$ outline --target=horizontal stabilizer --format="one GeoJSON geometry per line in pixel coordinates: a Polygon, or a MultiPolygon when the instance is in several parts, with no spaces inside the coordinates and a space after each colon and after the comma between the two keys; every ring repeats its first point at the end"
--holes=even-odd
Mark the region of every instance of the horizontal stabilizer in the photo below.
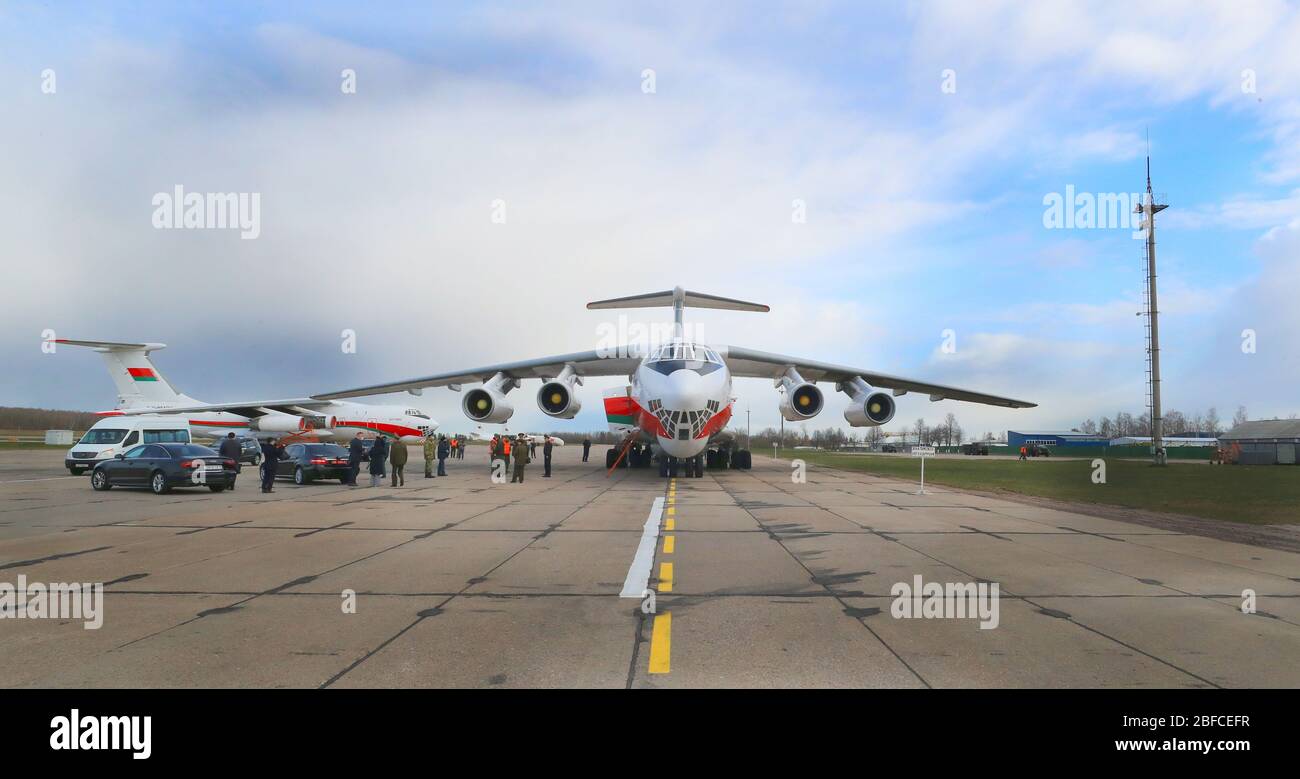
{"type": "Polygon", "coordinates": [[[684,290],[679,287],[673,290],[589,302],[586,307],[592,310],[607,309],[662,307],[670,307],[675,308],[680,305],[685,307],[760,312],[769,312],[770,308],[766,305],[718,296],[684,290]]]}

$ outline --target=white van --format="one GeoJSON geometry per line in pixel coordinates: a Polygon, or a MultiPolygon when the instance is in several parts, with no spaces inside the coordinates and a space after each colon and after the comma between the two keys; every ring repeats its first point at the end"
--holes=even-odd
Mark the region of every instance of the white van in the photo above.
{"type": "Polygon", "coordinates": [[[152,416],[114,416],[98,421],[65,455],[65,466],[74,475],[79,475],[92,468],[99,462],[113,457],[139,443],[191,443],[188,421],[181,417],[166,415],[152,416]]]}

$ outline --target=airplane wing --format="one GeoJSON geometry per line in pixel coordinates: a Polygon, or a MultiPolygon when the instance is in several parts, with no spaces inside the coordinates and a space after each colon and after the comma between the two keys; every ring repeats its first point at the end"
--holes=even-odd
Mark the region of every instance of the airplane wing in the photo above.
{"type": "Polygon", "coordinates": [[[742,347],[729,346],[722,348],[724,358],[733,376],[776,379],[780,377],[788,367],[793,367],[808,381],[844,382],[858,375],[870,385],[894,390],[894,395],[902,395],[909,391],[928,394],[931,400],[950,399],[1013,408],[1031,408],[1037,405],[1031,402],[888,375],[866,370],[747,349],[742,347]]]}
{"type": "Polygon", "coordinates": [[[310,397],[284,399],[249,401],[229,403],[201,404],[160,408],[121,409],[120,416],[182,413],[227,412],[251,418],[263,416],[273,410],[292,415],[308,415],[325,408],[330,404],[319,399],[310,397]]]}
{"type": "Polygon", "coordinates": [[[571,365],[578,376],[608,376],[627,375],[634,372],[641,359],[639,352],[634,346],[609,350],[613,354],[607,357],[605,351],[593,351],[548,357],[494,365],[326,393],[315,396],[319,401],[381,394],[425,388],[486,382],[498,373],[517,379],[540,378],[547,379],[559,375],[566,365],[571,365]]]}

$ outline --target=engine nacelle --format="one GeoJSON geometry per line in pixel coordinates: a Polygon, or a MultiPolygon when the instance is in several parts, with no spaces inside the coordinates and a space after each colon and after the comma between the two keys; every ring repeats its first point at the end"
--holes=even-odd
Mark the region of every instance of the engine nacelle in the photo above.
{"type": "Polygon", "coordinates": [[[810,383],[805,383],[783,392],[779,407],[781,415],[788,421],[799,421],[811,418],[819,413],[824,405],[823,395],[820,389],[810,383]]]}
{"type": "Polygon", "coordinates": [[[462,408],[467,417],[478,422],[496,424],[503,423],[509,420],[513,413],[513,407],[503,394],[487,388],[477,388],[467,392],[462,399],[462,408]]]}
{"type": "Polygon", "coordinates": [[[786,369],[785,373],[775,379],[774,384],[781,388],[782,397],[778,409],[786,421],[799,421],[808,419],[819,413],[824,405],[823,393],[813,384],[806,382],[794,367],[790,366],[786,369]]]}
{"type": "Polygon", "coordinates": [[[497,424],[507,422],[513,414],[513,406],[504,395],[519,384],[518,380],[506,376],[502,373],[498,373],[481,387],[466,392],[462,400],[462,409],[469,419],[482,423],[497,424]]]}
{"type": "Polygon", "coordinates": [[[287,433],[296,433],[307,429],[306,421],[303,417],[276,414],[253,418],[248,421],[249,430],[256,432],[287,433]]]}
{"type": "Polygon", "coordinates": [[[537,395],[537,401],[540,408],[548,416],[564,419],[571,419],[575,417],[581,408],[581,402],[572,391],[572,385],[557,381],[544,383],[537,395]]]}
{"type": "Polygon", "coordinates": [[[537,395],[538,407],[547,415],[555,418],[568,419],[575,418],[581,407],[581,403],[574,390],[575,384],[582,385],[582,378],[575,373],[572,365],[566,365],[557,377],[544,383],[537,395]]]}
{"type": "Polygon", "coordinates": [[[841,384],[839,389],[850,396],[851,402],[844,412],[845,419],[852,427],[877,427],[888,423],[895,415],[896,405],[892,397],[887,393],[873,390],[861,377],[855,377],[852,381],[841,384]]]}

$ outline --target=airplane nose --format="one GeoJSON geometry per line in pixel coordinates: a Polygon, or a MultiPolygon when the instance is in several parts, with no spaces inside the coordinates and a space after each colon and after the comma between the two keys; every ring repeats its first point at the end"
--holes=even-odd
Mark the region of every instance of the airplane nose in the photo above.
{"type": "Polygon", "coordinates": [[[668,378],[667,387],[663,393],[662,401],[664,408],[672,410],[700,410],[706,408],[707,398],[703,377],[694,371],[686,370],[680,370],[672,373],[668,378]]]}

